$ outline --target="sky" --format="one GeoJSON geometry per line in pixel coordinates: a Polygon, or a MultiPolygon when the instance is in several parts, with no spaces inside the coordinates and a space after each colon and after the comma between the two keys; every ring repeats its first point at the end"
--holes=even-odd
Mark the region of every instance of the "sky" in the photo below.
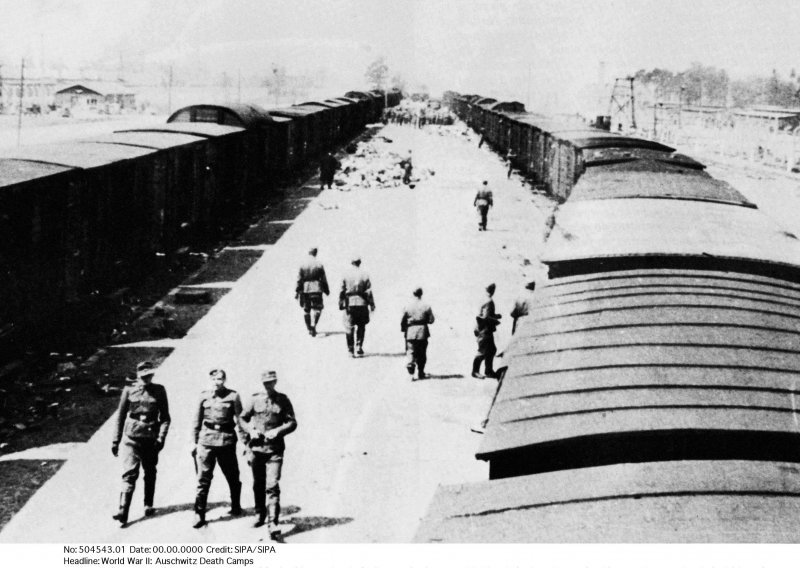
{"type": "Polygon", "coordinates": [[[0,0],[0,73],[13,73],[23,56],[29,69],[80,69],[101,62],[128,70],[157,70],[172,66],[179,72],[265,74],[276,64],[296,73],[322,72],[333,91],[365,87],[364,70],[377,56],[386,56],[391,75],[400,74],[412,90],[426,86],[434,95],[446,89],[526,102],[541,107],[570,107],[596,87],[600,76],[606,83],[642,68],[664,67],[678,72],[694,61],[725,68],[733,77],[769,74],[774,67],[785,78],[795,65],[800,71],[800,2],[789,0],[558,0],[0,0]]]}

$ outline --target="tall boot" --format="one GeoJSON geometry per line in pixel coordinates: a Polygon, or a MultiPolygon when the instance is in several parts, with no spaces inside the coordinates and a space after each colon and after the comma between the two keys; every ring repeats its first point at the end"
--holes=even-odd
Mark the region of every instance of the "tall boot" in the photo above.
{"type": "Polygon", "coordinates": [[[479,374],[480,369],[480,365],[483,359],[483,356],[479,355],[473,359],[472,372],[472,377],[477,378],[485,378],[479,374]]]}
{"type": "Polygon", "coordinates": [[[118,512],[112,516],[113,519],[119,521],[123,526],[127,524],[128,516],[133,493],[133,491],[120,492],[119,507],[118,512]]]}
{"type": "Polygon", "coordinates": [[[280,506],[278,503],[268,503],[268,514],[267,518],[268,524],[268,530],[270,534],[273,538],[279,535],[278,524],[279,520],[280,506]]]}
{"type": "Polygon", "coordinates": [[[206,509],[206,504],[207,497],[197,496],[195,502],[194,508],[195,514],[193,528],[199,528],[205,525],[206,521],[205,519],[206,509]]]}
{"type": "Polygon", "coordinates": [[[313,310],[312,313],[312,336],[316,336],[316,327],[318,323],[321,316],[321,310],[313,310]]]}
{"type": "Polygon", "coordinates": [[[305,313],[304,316],[304,321],[308,332],[313,335],[313,327],[311,323],[311,317],[309,313],[305,313]]]}
{"type": "Polygon", "coordinates": [[[144,514],[148,517],[154,515],[155,511],[154,506],[153,508],[155,487],[156,481],[155,476],[146,476],[144,480],[144,514]]]}
{"type": "Polygon", "coordinates": [[[357,327],[356,334],[356,353],[359,357],[364,355],[363,344],[365,336],[365,327],[366,326],[362,325],[357,327]]]}
{"type": "Polygon", "coordinates": [[[242,509],[240,503],[241,487],[241,483],[237,481],[236,485],[230,486],[231,502],[231,508],[229,514],[233,516],[240,516],[242,513],[242,509]]]}

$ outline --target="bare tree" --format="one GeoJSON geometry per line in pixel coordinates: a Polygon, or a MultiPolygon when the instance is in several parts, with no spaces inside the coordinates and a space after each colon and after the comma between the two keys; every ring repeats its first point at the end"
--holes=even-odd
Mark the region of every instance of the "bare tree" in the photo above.
{"type": "Polygon", "coordinates": [[[385,87],[389,69],[384,56],[380,56],[369,65],[365,73],[365,77],[370,85],[375,89],[382,89],[385,87]]]}

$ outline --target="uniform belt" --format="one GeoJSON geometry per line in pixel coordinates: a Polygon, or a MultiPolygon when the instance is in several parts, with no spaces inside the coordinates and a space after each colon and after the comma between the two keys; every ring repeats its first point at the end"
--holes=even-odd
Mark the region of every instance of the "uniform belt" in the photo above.
{"type": "Polygon", "coordinates": [[[234,426],[231,424],[219,424],[207,422],[204,421],[203,423],[205,427],[216,431],[225,432],[229,432],[229,433],[234,431],[234,426]]]}
{"type": "Polygon", "coordinates": [[[156,420],[154,418],[150,418],[147,414],[141,413],[130,413],[129,416],[131,419],[139,421],[147,421],[151,422],[156,420]]]}
{"type": "Polygon", "coordinates": [[[427,325],[427,321],[410,321],[406,323],[409,326],[414,326],[427,325]]]}

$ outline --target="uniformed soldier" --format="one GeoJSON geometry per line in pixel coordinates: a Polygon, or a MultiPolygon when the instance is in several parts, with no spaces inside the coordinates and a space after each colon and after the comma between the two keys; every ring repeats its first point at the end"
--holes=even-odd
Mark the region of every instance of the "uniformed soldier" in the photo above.
{"type": "Polygon", "coordinates": [[[196,514],[194,528],[199,528],[204,525],[208,494],[213,476],[215,464],[218,463],[230,489],[231,507],[229,514],[236,516],[241,514],[240,498],[241,486],[236,452],[237,428],[241,431],[239,420],[242,410],[242,404],[238,393],[225,387],[226,373],[221,369],[215,369],[210,372],[211,388],[202,392],[196,407],[193,425],[193,437],[195,444],[194,454],[198,479],[194,509],[196,514]]]}
{"type": "Polygon", "coordinates": [[[476,208],[480,217],[479,222],[479,230],[485,231],[487,227],[487,217],[489,208],[493,206],[493,196],[492,192],[488,187],[488,181],[484,180],[481,189],[479,189],[475,196],[473,204],[476,208]]]}
{"type": "Polygon", "coordinates": [[[322,190],[327,183],[328,189],[331,189],[333,182],[335,173],[341,166],[340,162],[335,158],[331,152],[327,152],[322,158],[320,162],[320,174],[321,188],[322,190]]]}
{"type": "Polygon", "coordinates": [[[246,405],[242,414],[242,419],[249,423],[249,446],[252,452],[251,465],[253,476],[253,487],[255,506],[258,517],[255,527],[262,526],[266,518],[271,538],[276,536],[280,512],[280,481],[285,446],[284,437],[296,429],[297,425],[292,404],[286,395],[275,390],[278,374],[274,371],[266,371],[262,375],[263,390],[254,393],[246,405]]]}
{"type": "Polygon", "coordinates": [[[428,340],[430,336],[428,326],[436,321],[430,305],[422,300],[423,290],[419,287],[412,292],[415,298],[405,309],[401,319],[401,330],[405,334],[407,359],[406,367],[413,380],[415,365],[418,370],[418,379],[425,379],[424,369],[426,365],[428,340]]]}
{"type": "Polygon", "coordinates": [[[296,289],[296,297],[304,311],[305,324],[309,333],[312,337],[316,336],[316,327],[324,307],[323,294],[329,295],[329,288],[324,267],[321,262],[316,259],[317,247],[309,249],[309,256],[299,268],[296,289]]]}
{"type": "Polygon", "coordinates": [[[144,516],[152,516],[155,511],[153,507],[159,451],[163,448],[170,424],[170,418],[166,390],[161,384],[153,384],[154,367],[148,360],[137,365],[137,376],[134,383],[123,388],[118,408],[115,433],[112,443],[112,454],[117,458],[121,439],[123,464],[122,485],[118,512],[112,517],[124,526],[127,522],[130,505],[141,465],[144,475],[144,516]]]}
{"type": "Polygon", "coordinates": [[[496,288],[494,282],[486,287],[487,296],[484,300],[480,308],[479,314],[476,318],[476,325],[474,332],[477,339],[478,349],[477,353],[473,361],[472,373],[472,377],[476,378],[483,379],[484,375],[479,374],[481,361],[485,361],[485,377],[494,377],[493,360],[497,350],[494,341],[494,332],[502,316],[496,313],[494,302],[492,298],[496,288]]]}
{"type": "Polygon", "coordinates": [[[536,285],[536,281],[532,281],[525,284],[526,293],[518,298],[515,302],[514,306],[510,314],[513,320],[512,325],[512,335],[515,334],[518,320],[523,317],[529,315],[532,298],[532,293],[535,289],[536,285]]]}
{"type": "Polygon", "coordinates": [[[365,334],[365,328],[369,321],[369,313],[375,309],[374,299],[372,293],[369,275],[360,268],[361,260],[358,256],[351,261],[352,267],[344,274],[339,299],[339,308],[344,311],[344,324],[348,351],[352,357],[363,356],[363,345],[365,334]]]}
{"type": "Polygon", "coordinates": [[[516,153],[509,147],[506,157],[508,169],[507,170],[507,177],[509,180],[514,167],[514,162],[517,157],[516,153]]]}

